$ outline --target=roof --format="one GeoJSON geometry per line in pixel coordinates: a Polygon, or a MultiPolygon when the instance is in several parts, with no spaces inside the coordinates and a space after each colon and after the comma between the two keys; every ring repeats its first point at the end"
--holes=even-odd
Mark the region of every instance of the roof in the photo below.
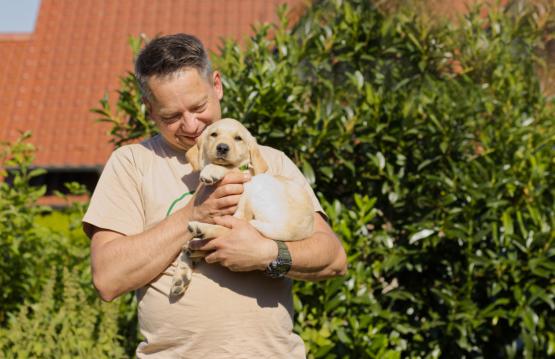
{"type": "Polygon", "coordinates": [[[70,168],[97,167],[103,165],[114,147],[109,143],[108,124],[95,122],[98,117],[89,110],[100,106],[99,101],[107,91],[113,93],[119,86],[119,77],[132,69],[132,56],[128,41],[129,36],[144,33],[149,37],[180,32],[190,33],[200,38],[208,49],[217,52],[221,37],[239,40],[252,33],[251,26],[256,23],[277,21],[276,10],[277,4],[288,3],[290,8],[298,11],[308,0],[117,0],[42,0],[34,33],[26,35],[0,34],[0,56],[4,64],[0,68],[0,140],[14,141],[20,131],[32,130],[33,135],[30,141],[38,147],[35,165],[51,168],[70,168]]]}

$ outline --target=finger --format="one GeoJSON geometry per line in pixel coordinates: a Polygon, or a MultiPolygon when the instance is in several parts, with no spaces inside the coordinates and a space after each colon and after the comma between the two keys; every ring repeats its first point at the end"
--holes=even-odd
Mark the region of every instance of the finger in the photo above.
{"type": "Polygon", "coordinates": [[[231,216],[227,215],[229,216],[214,217],[214,222],[219,225],[226,226],[224,227],[232,228],[242,223],[243,221],[235,217],[231,216]]]}
{"type": "Polygon", "coordinates": [[[208,263],[217,263],[221,261],[221,259],[218,254],[217,252],[213,252],[213,253],[205,257],[205,262],[208,263]]]}
{"type": "Polygon", "coordinates": [[[217,243],[211,240],[202,240],[202,242],[200,241],[195,242],[191,242],[190,241],[189,250],[200,251],[212,251],[217,249],[217,243]]]}
{"type": "Polygon", "coordinates": [[[242,194],[244,189],[242,184],[225,184],[227,185],[217,186],[219,187],[215,190],[214,195],[216,198],[220,198],[232,195],[237,195],[242,194]]]}
{"type": "Polygon", "coordinates": [[[241,184],[246,182],[250,180],[251,176],[247,173],[235,172],[228,172],[223,178],[220,183],[222,185],[233,183],[237,184],[241,184]]]}
{"type": "Polygon", "coordinates": [[[200,250],[205,245],[212,240],[210,239],[193,239],[189,242],[188,247],[188,249],[191,250],[200,250]]]}
{"type": "Polygon", "coordinates": [[[217,201],[217,205],[218,209],[223,209],[234,206],[237,206],[241,197],[241,195],[231,195],[229,196],[223,197],[218,199],[217,201]]]}
{"type": "Polygon", "coordinates": [[[237,209],[237,206],[231,206],[220,210],[220,216],[229,216],[234,215],[237,209]]]}

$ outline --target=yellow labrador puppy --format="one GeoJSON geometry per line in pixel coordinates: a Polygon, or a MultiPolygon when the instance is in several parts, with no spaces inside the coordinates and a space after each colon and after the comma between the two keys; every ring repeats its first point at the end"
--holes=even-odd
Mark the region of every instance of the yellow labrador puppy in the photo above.
{"type": "MultiPolygon", "coordinates": [[[[209,186],[219,181],[230,171],[250,172],[253,177],[245,185],[234,216],[246,220],[264,236],[271,239],[285,241],[301,240],[313,234],[314,209],[308,193],[299,185],[288,178],[266,174],[268,167],[261,155],[255,139],[240,122],[228,118],[217,121],[206,128],[195,145],[185,155],[195,171],[200,171],[200,181],[209,186]]],[[[184,249],[172,282],[171,295],[178,296],[184,293],[192,276],[192,259],[203,255],[198,253],[189,253],[184,249]]],[[[222,226],[192,221],[187,225],[194,238],[206,239],[219,237],[230,229],[222,226]]]]}

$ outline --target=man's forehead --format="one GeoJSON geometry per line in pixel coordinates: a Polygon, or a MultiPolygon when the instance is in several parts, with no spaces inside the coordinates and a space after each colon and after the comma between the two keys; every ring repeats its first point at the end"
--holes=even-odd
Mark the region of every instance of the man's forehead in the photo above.
{"type": "Polygon", "coordinates": [[[196,69],[187,69],[185,70],[181,70],[174,73],[162,75],[154,75],[149,77],[147,81],[149,87],[155,100],[159,101],[166,97],[169,94],[177,94],[181,96],[186,96],[194,101],[199,101],[202,97],[206,97],[206,92],[210,87],[210,83],[204,77],[200,75],[196,69]]]}
{"type": "Polygon", "coordinates": [[[158,112],[163,113],[173,113],[188,110],[194,110],[208,101],[209,95],[206,91],[193,91],[185,87],[176,85],[174,87],[162,90],[159,87],[155,87],[152,91],[152,97],[153,105],[158,108],[158,112]]]}
{"type": "Polygon", "coordinates": [[[165,74],[152,75],[148,77],[147,82],[155,82],[158,84],[162,84],[170,82],[177,80],[183,79],[190,84],[193,85],[203,84],[210,85],[212,84],[212,79],[209,75],[208,77],[195,68],[183,68],[176,71],[165,74]]]}
{"type": "Polygon", "coordinates": [[[182,112],[182,103],[186,103],[188,110],[194,110],[196,106],[200,106],[205,103],[208,99],[208,95],[200,95],[196,96],[192,95],[188,97],[186,101],[181,102],[177,103],[171,103],[165,104],[157,101],[159,109],[159,114],[173,114],[177,112],[182,112]]]}

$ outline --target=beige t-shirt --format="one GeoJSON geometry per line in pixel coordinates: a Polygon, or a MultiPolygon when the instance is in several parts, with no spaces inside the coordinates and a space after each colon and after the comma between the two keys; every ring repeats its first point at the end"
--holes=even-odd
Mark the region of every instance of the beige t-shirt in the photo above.
{"type": "MultiPolygon", "coordinates": [[[[168,295],[175,266],[175,262],[156,279],[137,291],[140,331],[146,339],[137,347],[137,358],[305,358],[304,341],[293,331],[293,311],[290,279],[270,279],[261,272],[233,272],[222,266],[203,262],[196,267],[191,282],[184,296],[174,303],[170,303],[168,295]]],[[[182,151],[178,151],[170,147],[161,136],[156,136],[142,143],[124,146],[114,151],[106,165],[92,197],[83,221],[97,227],[112,230],[128,235],[138,234],[155,225],[168,215],[185,206],[192,195],[182,195],[196,189],[199,183],[198,172],[193,172],[182,151]]],[[[269,167],[268,173],[292,178],[308,190],[313,201],[315,211],[323,211],[316,197],[300,171],[285,154],[269,147],[261,146],[261,152],[269,167]]]]}

